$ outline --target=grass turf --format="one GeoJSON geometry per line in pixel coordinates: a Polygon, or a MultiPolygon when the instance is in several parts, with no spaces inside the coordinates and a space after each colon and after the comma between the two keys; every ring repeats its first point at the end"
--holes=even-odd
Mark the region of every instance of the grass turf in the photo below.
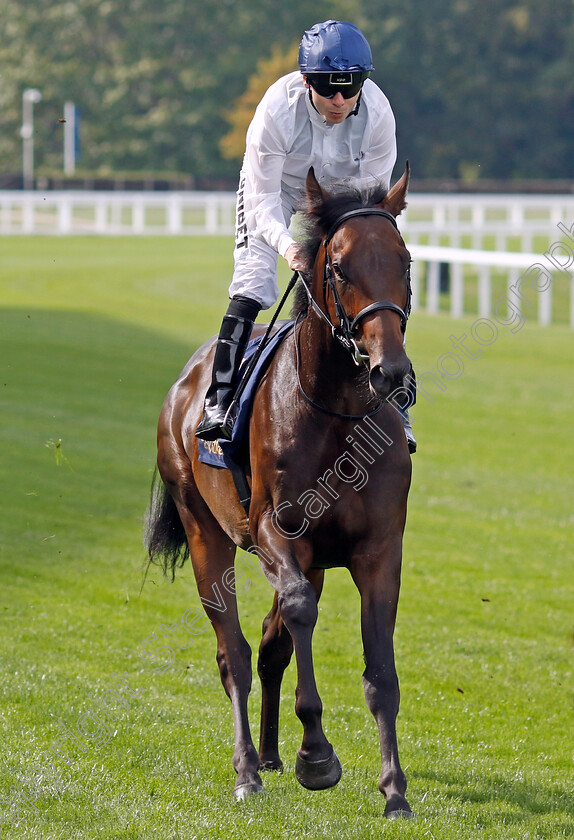
{"type": "MultiPolygon", "coordinates": [[[[302,730],[293,712],[295,674],[292,666],[285,678],[281,741],[286,773],[264,777],[269,796],[238,805],[231,798],[233,737],[230,707],[219,682],[212,631],[197,636],[189,649],[175,649],[172,665],[159,673],[137,654],[140,644],[198,603],[189,567],[171,585],[153,572],[142,589],[141,530],[155,455],[155,425],[163,396],[194,347],[218,328],[225,301],[231,250],[230,240],[0,238],[2,445],[1,477],[2,697],[3,748],[0,769],[0,829],[9,838],[170,838],[369,838],[382,834],[404,838],[545,838],[574,837],[573,789],[572,678],[573,617],[571,420],[572,334],[564,326],[543,330],[531,323],[514,335],[505,327],[476,360],[458,355],[465,366],[456,379],[427,380],[414,415],[421,450],[415,455],[396,643],[402,697],[398,740],[417,822],[386,824],[376,784],[379,764],[376,729],[362,698],[358,595],[343,570],[328,572],[315,637],[315,657],[326,731],[342,759],[344,776],[337,788],[320,794],[302,790],[294,779],[293,765],[302,730]],[[108,691],[118,691],[114,673],[138,695],[121,692],[126,708],[109,698],[111,715],[98,711],[108,691]]],[[[453,350],[449,335],[470,334],[474,321],[415,315],[409,328],[409,352],[419,374],[436,373],[444,354],[453,350]]],[[[239,601],[244,629],[254,650],[273,593],[262,579],[255,577],[239,601]]],[[[253,732],[257,732],[258,687],[255,682],[251,703],[253,732]]]]}

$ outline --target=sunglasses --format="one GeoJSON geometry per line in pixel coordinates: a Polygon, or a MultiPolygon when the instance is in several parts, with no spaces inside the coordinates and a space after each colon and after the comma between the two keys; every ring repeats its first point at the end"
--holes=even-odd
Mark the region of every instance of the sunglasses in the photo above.
{"type": "Polygon", "coordinates": [[[350,99],[358,95],[362,89],[363,83],[370,73],[336,73],[306,74],[306,80],[319,96],[328,99],[332,99],[339,91],[345,99],[350,99]]]}

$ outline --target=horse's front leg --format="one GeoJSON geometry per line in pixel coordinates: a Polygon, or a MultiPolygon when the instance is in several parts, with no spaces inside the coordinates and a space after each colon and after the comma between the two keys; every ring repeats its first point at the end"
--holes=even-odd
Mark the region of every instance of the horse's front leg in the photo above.
{"type": "MultiPolygon", "coordinates": [[[[278,598],[276,593],[272,607],[263,624],[263,634],[259,652],[258,667],[262,690],[260,745],[259,755],[260,759],[260,768],[264,770],[281,770],[283,766],[279,754],[278,742],[280,695],[283,676],[293,651],[293,642],[279,611],[278,598]]],[[[315,589],[317,600],[319,600],[322,589],[324,577],[324,570],[312,570],[306,574],[315,589]]]]}
{"type": "Polygon", "coordinates": [[[399,707],[399,685],[395,665],[393,639],[400,584],[401,550],[401,538],[386,541],[382,551],[379,547],[372,552],[364,551],[352,560],[351,571],[361,595],[361,621],[365,663],[363,685],[367,704],[377,723],[379,729],[382,766],[379,781],[379,788],[386,798],[385,816],[392,818],[399,816],[412,816],[410,805],[405,797],[407,782],[399,760],[396,730],[396,719],[399,707]]]}
{"type": "Polygon", "coordinates": [[[295,710],[303,726],[303,737],[301,746],[298,751],[295,772],[298,780],[305,788],[318,790],[335,786],[341,777],[341,766],[335,751],[325,736],[322,725],[322,705],[315,678],[312,654],[312,636],[318,615],[318,595],[313,585],[305,576],[311,561],[311,547],[304,539],[288,540],[279,535],[271,523],[271,519],[266,517],[261,522],[257,532],[258,544],[264,551],[262,567],[267,577],[277,592],[277,600],[280,616],[292,640],[296,657],[298,677],[295,710]]]}

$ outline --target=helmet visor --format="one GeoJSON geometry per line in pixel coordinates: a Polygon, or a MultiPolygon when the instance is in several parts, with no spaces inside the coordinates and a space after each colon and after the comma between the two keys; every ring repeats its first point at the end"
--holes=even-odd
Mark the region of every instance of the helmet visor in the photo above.
{"type": "Polygon", "coordinates": [[[305,75],[306,80],[319,96],[329,99],[333,98],[339,91],[345,99],[351,99],[359,94],[366,79],[370,74],[369,70],[362,72],[309,73],[305,75]]]}

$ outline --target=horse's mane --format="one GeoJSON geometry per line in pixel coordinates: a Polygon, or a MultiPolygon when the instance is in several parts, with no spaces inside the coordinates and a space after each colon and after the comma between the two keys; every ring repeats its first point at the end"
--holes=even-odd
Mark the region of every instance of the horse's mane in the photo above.
{"type": "MultiPolygon", "coordinates": [[[[336,184],[329,187],[330,192],[323,201],[317,204],[308,201],[301,206],[304,214],[301,224],[302,234],[300,245],[307,265],[311,267],[315,261],[320,244],[332,226],[343,214],[356,209],[372,207],[381,203],[388,192],[382,186],[366,189],[360,189],[336,184]]],[[[295,319],[306,314],[308,307],[308,296],[300,281],[295,288],[291,317],[295,319]]]]}

